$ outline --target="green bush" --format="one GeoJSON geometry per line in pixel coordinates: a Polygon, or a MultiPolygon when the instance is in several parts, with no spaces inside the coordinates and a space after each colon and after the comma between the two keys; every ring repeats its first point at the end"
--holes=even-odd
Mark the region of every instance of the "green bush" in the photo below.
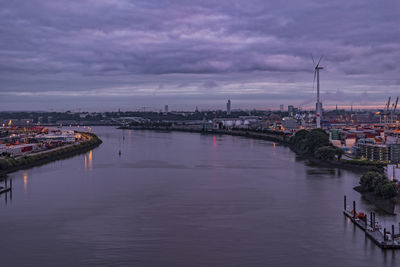
{"type": "Polygon", "coordinates": [[[302,130],[298,131],[291,139],[290,141],[291,143],[297,151],[301,153],[310,155],[314,155],[317,149],[327,146],[331,146],[329,140],[329,136],[324,130],[320,129],[314,129],[310,131],[304,130],[302,130]]]}
{"type": "Polygon", "coordinates": [[[0,162],[0,168],[1,170],[5,170],[10,167],[9,166],[9,165],[6,159],[1,159],[0,162]]]}
{"type": "Polygon", "coordinates": [[[337,158],[339,161],[340,159],[340,158],[343,153],[343,151],[339,148],[338,148],[331,146],[324,146],[319,148],[314,152],[314,156],[319,159],[326,160],[333,160],[337,158]]]}
{"type": "Polygon", "coordinates": [[[398,190],[398,188],[395,182],[390,182],[382,185],[380,191],[381,196],[385,198],[392,198],[396,196],[397,196],[398,190]]]}
{"type": "Polygon", "coordinates": [[[372,192],[376,195],[385,198],[392,198],[396,196],[398,192],[398,189],[396,183],[388,180],[388,178],[383,174],[379,172],[373,171],[369,171],[360,177],[360,184],[362,191],[367,192],[372,192]]]}

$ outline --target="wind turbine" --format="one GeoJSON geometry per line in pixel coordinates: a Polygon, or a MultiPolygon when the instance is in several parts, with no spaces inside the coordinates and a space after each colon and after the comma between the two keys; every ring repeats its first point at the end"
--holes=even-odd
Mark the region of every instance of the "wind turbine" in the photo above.
{"type": "Polygon", "coordinates": [[[323,57],[324,56],[321,56],[317,64],[315,65],[315,62],[313,56],[311,55],[313,62],[315,66],[314,72],[314,77],[313,86],[314,88],[315,78],[317,78],[317,102],[316,104],[317,128],[321,128],[321,118],[322,108],[322,104],[320,101],[320,86],[319,71],[323,69],[323,67],[319,65],[323,57]]]}

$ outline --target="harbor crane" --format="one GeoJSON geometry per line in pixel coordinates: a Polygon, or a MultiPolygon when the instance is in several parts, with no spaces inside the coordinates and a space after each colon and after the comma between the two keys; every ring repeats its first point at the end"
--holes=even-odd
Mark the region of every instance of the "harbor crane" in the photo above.
{"type": "MultiPolygon", "coordinates": [[[[399,98],[400,97],[397,97],[395,103],[393,105],[393,109],[391,113],[391,122],[394,123],[393,117],[397,114],[395,114],[396,111],[399,98]]],[[[396,119],[397,121],[397,116],[396,119]]]]}

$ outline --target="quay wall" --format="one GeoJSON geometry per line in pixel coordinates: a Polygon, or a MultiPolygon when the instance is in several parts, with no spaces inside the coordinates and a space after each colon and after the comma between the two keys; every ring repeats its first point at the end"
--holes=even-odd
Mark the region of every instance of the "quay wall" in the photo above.
{"type": "Polygon", "coordinates": [[[30,168],[48,163],[54,161],[66,158],[80,154],[85,153],[90,150],[99,146],[103,142],[95,134],[91,133],[81,133],[86,136],[90,139],[84,142],[63,148],[62,147],[56,150],[52,150],[46,151],[36,155],[34,154],[24,156],[16,159],[14,158],[10,158],[0,159],[0,176],[23,169],[30,168]]]}

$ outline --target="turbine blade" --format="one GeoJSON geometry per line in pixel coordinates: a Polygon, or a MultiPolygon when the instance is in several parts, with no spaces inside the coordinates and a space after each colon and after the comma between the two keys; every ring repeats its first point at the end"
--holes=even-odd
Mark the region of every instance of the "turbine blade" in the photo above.
{"type": "Polygon", "coordinates": [[[314,65],[315,67],[315,61],[311,52],[311,57],[314,65]]]}
{"type": "Polygon", "coordinates": [[[320,63],[323,57],[324,56],[321,56],[318,62],[317,66],[319,66],[320,63]]]}

